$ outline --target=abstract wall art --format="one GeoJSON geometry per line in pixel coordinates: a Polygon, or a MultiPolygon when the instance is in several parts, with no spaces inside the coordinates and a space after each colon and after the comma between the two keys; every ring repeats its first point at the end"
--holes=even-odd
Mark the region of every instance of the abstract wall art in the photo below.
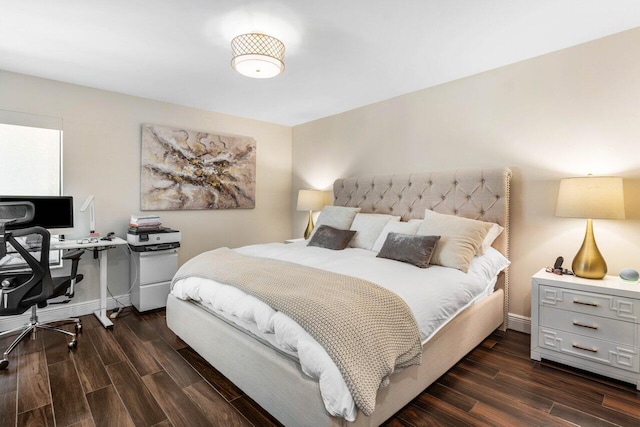
{"type": "Polygon", "coordinates": [[[157,125],[145,124],[142,129],[141,178],[141,210],[177,210],[255,208],[256,141],[251,137],[219,135],[177,128],[171,128],[157,125]]]}

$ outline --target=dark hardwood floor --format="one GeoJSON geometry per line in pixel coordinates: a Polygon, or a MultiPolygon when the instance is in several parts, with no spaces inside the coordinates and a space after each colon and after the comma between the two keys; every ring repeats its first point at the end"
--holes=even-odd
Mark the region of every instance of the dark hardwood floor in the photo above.
{"type": "MultiPolygon", "coordinates": [[[[252,426],[271,426],[280,424],[177,337],[167,328],[163,311],[140,315],[127,308],[112,330],[104,330],[93,316],[83,316],[84,327],[77,350],[69,353],[64,336],[47,332],[39,333],[37,339],[23,342],[11,355],[9,369],[0,372],[0,426],[252,426]]],[[[640,426],[640,394],[633,386],[555,364],[529,360],[529,336],[510,331],[505,334],[495,333],[384,425],[389,426],[491,425],[518,426],[533,425],[640,426]]],[[[2,352],[10,340],[5,338],[0,341],[2,352]]]]}

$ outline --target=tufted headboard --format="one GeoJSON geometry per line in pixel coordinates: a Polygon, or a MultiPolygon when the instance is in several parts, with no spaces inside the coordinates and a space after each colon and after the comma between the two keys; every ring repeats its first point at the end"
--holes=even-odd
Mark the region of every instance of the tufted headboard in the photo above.
{"type": "MultiPolygon", "coordinates": [[[[362,213],[375,213],[399,215],[403,221],[416,218],[422,219],[426,208],[437,212],[497,223],[504,227],[506,231],[495,241],[493,246],[509,258],[509,216],[511,171],[508,167],[496,169],[468,169],[408,174],[345,178],[336,180],[333,187],[334,197],[334,205],[339,206],[360,207],[362,213]]],[[[498,281],[497,287],[503,288],[505,293],[505,321],[502,328],[506,328],[506,320],[508,309],[508,268],[498,281]]]]}

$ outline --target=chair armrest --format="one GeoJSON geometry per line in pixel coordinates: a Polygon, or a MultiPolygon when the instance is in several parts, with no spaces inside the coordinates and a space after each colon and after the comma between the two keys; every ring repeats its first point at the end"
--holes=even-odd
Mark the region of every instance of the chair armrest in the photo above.
{"type": "MultiPolygon", "coordinates": [[[[70,275],[70,279],[75,279],[77,275],[79,261],[84,252],[83,248],[77,250],[71,251],[61,257],[64,260],[71,260],[72,262],[71,270],[70,275]]],[[[73,294],[73,285],[70,293],[73,294]]]]}
{"type": "Polygon", "coordinates": [[[79,249],[77,250],[71,251],[62,256],[63,261],[64,260],[79,260],[85,251],[83,249],[79,249]]]}
{"type": "Polygon", "coordinates": [[[23,312],[22,307],[22,302],[28,300],[25,296],[30,292],[34,285],[38,283],[41,279],[30,273],[18,273],[14,274],[8,274],[0,275],[0,282],[8,281],[9,285],[7,287],[3,286],[0,289],[0,315],[8,315],[19,314],[23,312]]]}

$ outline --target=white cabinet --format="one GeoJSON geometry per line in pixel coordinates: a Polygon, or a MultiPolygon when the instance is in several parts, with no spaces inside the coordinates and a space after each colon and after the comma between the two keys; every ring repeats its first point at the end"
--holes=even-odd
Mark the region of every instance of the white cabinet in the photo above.
{"type": "Polygon", "coordinates": [[[288,239],[283,242],[286,244],[288,244],[301,242],[305,240],[304,238],[291,238],[293,239],[288,239]]]}
{"type": "Polygon", "coordinates": [[[640,390],[640,285],[624,282],[619,277],[607,276],[602,280],[583,279],[572,276],[560,276],[541,270],[532,277],[531,298],[532,323],[531,330],[531,358],[535,360],[547,359],[624,381],[632,383],[640,390]]]}
{"type": "Polygon", "coordinates": [[[131,278],[132,282],[131,301],[134,306],[138,311],[142,312],[158,308],[165,307],[170,288],[171,281],[177,270],[178,266],[178,260],[177,249],[170,249],[166,250],[145,252],[132,252],[131,259],[131,278]]]}

